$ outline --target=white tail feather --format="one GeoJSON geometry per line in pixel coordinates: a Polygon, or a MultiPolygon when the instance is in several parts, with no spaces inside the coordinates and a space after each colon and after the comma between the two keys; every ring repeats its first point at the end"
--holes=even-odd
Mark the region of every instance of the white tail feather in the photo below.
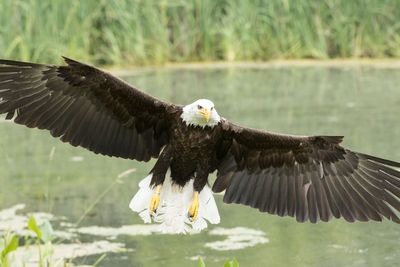
{"type": "Polygon", "coordinates": [[[193,179],[190,180],[183,188],[177,185],[174,185],[168,172],[164,181],[160,195],[160,203],[156,214],[151,218],[149,211],[150,200],[152,199],[153,190],[150,185],[152,174],[143,179],[139,184],[139,190],[130,202],[129,206],[133,211],[138,213],[145,223],[155,222],[160,224],[159,230],[164,233],[178,233],[199,232],[207,227],[207,221],[213,224],[218,224],[220,220],[218,211],[211,189],[206,185],[199,195],[199,209],[197,219],[192,223],[187,216],[188,209],[193,197],[193,179]]]}

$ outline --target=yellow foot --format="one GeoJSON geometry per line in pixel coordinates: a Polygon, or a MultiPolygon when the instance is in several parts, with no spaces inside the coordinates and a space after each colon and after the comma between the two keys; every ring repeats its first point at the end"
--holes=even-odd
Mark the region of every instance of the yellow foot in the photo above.
{"type": "Polygon", "coordinates": [[[191,221],[195,221],[198,215],[199,205],[199,192],[195,191],[194,193],[192,202],[188,210],[188,214],[189,218],[191,221]]]}
{"type": "Polygon", "coordinates": [[[160,201],[161,184],[160,186],[157,186],[153,195],[152,196],[149,207],[149,211],[151,215],[155,214],[156,211],[159,205],[160,201]]]}

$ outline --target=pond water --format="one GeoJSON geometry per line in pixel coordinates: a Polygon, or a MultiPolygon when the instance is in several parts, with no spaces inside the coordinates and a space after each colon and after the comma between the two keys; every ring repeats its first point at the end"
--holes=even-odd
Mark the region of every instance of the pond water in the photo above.
{"type": "MultiPolygon", "coordinates": [[[[400,266],[400,227],[388,221],[381,223],[356,223],[350,224],[340,220],[314,225],[308,223],[300,224],[291,218],[282,218],[262,213],[244,206],[223,204],[221,195],[216,196],[222,222],[197,235],[166,235],[154,234],[151,227],[143,226],[139,217],[128,209],[128,203],[138,188],[137,184],[152,168],[154,161],[144,163],[95,155],[81,148],[75,148],[52,138],[49,133],[1,121],[0,126],[0,210],[11,208],[18,204],[25,204],[25,208],[18,206],[15,211],[21,218],[28,212],[43,212],[53,215],[54,229],[75,234],[65,238],[64,244],[101,242],[116,243],[122,248],[108,253],[100,266],[135,266],[139,267],[162,266],[197,266],[196,258],[201,255],[208,266],[223,266],[223,262],[232,258],[237,258],[241,266],[267,266],[271,267],[296,266],[400,266]],[[127,170],[121,179],[116,177],[127,170]]],[[[297,134],[325,134],[345,136],[344,145],[351,149],[399,161],[400,157],[400,69],[368,66],[341,67],[310,67],[195,69],[163,69],[138,72],[124,79],[153,95],[165,100],[177,103],[189,103],[199,98],[208,98],[213,100],[220,115],[241,125],[279,132],[297,134]]],[[[94,263],[106,250],[100,250],[98,255],[81,255],[72,261],[78,265],[94,263]]]]}

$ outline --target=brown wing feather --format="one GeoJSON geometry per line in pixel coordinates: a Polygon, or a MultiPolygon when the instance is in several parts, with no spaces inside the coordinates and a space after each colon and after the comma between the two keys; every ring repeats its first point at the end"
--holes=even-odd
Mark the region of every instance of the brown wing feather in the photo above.
{"type": "Polygon", "coordinates": [[[172,104],[167,104],[136,89],[119,79],[91,66],[66,58],[67,66],[52,66],[5,60],[0,60],[0,113],[6,113],[6,119],[13,119],[17,123],[32,127],[49,130],[54,137],[60,137],[62,141],[86,148],[96,153],[112,156],[147,161],[152,157],[157,157],[161,149],[168,141],[168,130],[171,125],[172,115],[180,109],[172,104]]]}
{"type": "Polygon", "coordinates": [[[392,167],[400,167],[400,163],[379,158],[345,149],[338,144],[342,141],[342,136],[298,136],[282,135],[245,128],[223,121],[221,125],[224,132],[222,140],[218,149],[219,162],[217,178],[213,186],[214,193],[226,190],[223,202],[244,204],[272,214],[295,217],[299,222],[310,221],[314,223],[319,220],[328,221],[333,217],[337,218],[342,217],[349,222],[374,220],[381,221],[384,217],[395,222],[400,223],[398,215],[400,211],[400,172],[392,167]]]}

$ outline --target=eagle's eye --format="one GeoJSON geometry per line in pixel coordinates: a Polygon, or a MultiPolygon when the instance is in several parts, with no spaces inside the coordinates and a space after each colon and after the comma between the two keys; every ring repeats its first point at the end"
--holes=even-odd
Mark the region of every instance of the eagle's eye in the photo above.
{"type": "Polygon", "coordinates": [[[197,105],[198,110],[199,109],[203,109],[204,108],[200,105],[197,105]]]}
{"type": "Polygon", "coordinates": [[[210,110],[212,111],[214,108],[215,107],[211,107],[210,110]]]}

